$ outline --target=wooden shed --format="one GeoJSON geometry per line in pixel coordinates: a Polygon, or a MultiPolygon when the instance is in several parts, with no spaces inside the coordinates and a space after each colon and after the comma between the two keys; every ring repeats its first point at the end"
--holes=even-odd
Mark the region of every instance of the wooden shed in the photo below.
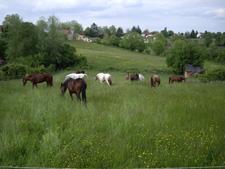
{"type": "Polygon", "coordinates": [[[189,64],[190,65],[186,65],[185,72],[185,77],[187,78],[197,73],[199,73],[197,74],[201,73],[202,69],[201,71],[201,66],[193,66],[189,64]]]}

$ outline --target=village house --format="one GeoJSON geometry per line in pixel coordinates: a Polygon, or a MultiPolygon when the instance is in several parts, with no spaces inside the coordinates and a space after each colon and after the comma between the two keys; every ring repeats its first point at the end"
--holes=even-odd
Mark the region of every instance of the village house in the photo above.
{"type": "Polygon", "coordinates": [[[91,42],[93,41],[84,35],[82,34],[77,34],[77,36],[76,40],[82,40],[86,42],[91,42]]]}
{"type": "Polygon", "coordinates": [[[200,66],[193,66],[189,64],[187,66],[186,64],[185,73],[185,77],[187,78],[193,75],[197,75],[198,74],[202,72],[200,71],[202,71],[200,66]]]}
{"type": "Polygon", "coordinates": [[[60,31],[67,35],[67,40],[73,40],[73,33],[69,30],[62,30],[60,31]]]}

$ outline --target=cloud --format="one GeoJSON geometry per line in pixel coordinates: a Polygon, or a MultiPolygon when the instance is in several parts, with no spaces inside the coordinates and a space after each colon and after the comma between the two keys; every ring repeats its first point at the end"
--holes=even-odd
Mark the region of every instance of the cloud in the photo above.
{"type": "Polygon", "coordinates": [[[225,18],[225,8],[219,8],[215,9],[211,9],[206,11],[205,14],[209,14],[212,15],[213,18],[218,19],[225,18]]]}

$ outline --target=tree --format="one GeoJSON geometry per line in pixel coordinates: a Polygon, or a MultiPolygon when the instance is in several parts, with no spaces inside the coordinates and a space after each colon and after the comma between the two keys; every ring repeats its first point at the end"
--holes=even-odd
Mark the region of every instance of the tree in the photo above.
{"type": "Polygon", "coordinates": [[[161,31],[161,35],[162,33],[164,37],[168,37],[167,27],[165,27],[164,30],[161,31]]]}
{"type": "Polygon", "coordinates": [[[113,25],[109,27],[110,35],[115,35],[116,33],[116,27],[113,25]]]}
{"type": "Polygon", "coordinates": [[[157,41],[153,42],[152,47],[153,52],[157,55],[161,55],[165,50],[165,43],[164,45],[163,41],[159,40],[155,40],[157,41]]]}
{"type": "Polygon", "coordinates": [[[208,46],[213,42],[211,33],[209,32],[208,31],[205,35],[205,39],[204,42],[206,46],[206,47],[210,47],[208,46]]]}
{"type": "Polygon", "coordinates": [[[224,42],[225,41],[224,36],[223,37],[221,32],[218,32],[216,37],[215,42],[216,46],[223,46],[224,42]]]}
{"type": "Polygon", "coordinates": [[[166,60],[168,67],[171,67],[174,73],[177,74],[183,74],[185,70],[185,66],[188,64],[190,64],[194,66],[203,66],[204,59],[203,57],[203,53],[201,49],[198,45],[197,43],[193,42],[186,43],[185,41],[180,40],[173,42],[173,46],[170,51],[169,55],[168,55],[166,60]]]}
{"type": "Polygon", "coordinates": [[[91,28],[93,31],[93,36],[99,35],[98,34],[98,27],[94,22],[91,26],[91,28]]]}
{"type": "Polygon", "coordinates": [[[119,27],[116,32],[116,36],[120,38],[122,37],[124,33],[123,34],[123,29],[120,27],[119,27]]]}
{"type": "Polygon", "coordinates": [[[143,52],[146,47],[146,46],[143,39],[140,34],[139,34],[136,32],[131,32],[130,34],[126,34],[122,40],[121,41],[120,46],[125,48],[128,49],[133,50],[131,51],[138,50],[139,52],[143,52]]]}
{"type": "Polygon", "coordinates": [[[197,36],[197,35],[193,29],[190,34],[190,38],[196,38],[197,36]]]}
{"type": "Polygon", "coordinates": [[[30,55],[34,55],[38,53],[38,47],[37,49],[38,39],[36,26],[31,23],[27,22],[18,23],[16,24],[10,25],[9,34],[8,32],[9,37],[8,42],[8,47],[6,51],[7,55],[7,60],[10,62],[17,62],[18,60],[19,59],[24,58],[30,55]]]}
{"type": "Polygon", "coordinates": [[[89,27],[87,27],[84,32],[84,35],[90,37],[94,36],[94,32],[93,29],[92,29],[89,27]]]}
{"type": "Polygon", "coordinates": [[[116,37],[118,36],[112,35],[111,35],[109,39],[109,45],[115,46],[119,47],[120,42],[120,38],[116,37]]]}

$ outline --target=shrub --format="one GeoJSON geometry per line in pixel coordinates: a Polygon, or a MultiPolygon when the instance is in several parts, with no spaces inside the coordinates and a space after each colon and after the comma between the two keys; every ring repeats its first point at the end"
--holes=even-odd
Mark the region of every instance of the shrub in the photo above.
{"type": "Polygon", "coordinates": [[[27,66],[20,64],[14,63],[12,64],[8,64],[2,67],[1,67],[0,71],[0,75],[1,79],[19,78],[26,74],[26,72],[28,68],[27,66]]]}
{"type": "Polygon", "coordinates": [[[225,81],[225,69],[216,69],[214,70],[209,72],[205,74],[199,76],[200,81],[206,82],[209,81],[225,81]]]}

